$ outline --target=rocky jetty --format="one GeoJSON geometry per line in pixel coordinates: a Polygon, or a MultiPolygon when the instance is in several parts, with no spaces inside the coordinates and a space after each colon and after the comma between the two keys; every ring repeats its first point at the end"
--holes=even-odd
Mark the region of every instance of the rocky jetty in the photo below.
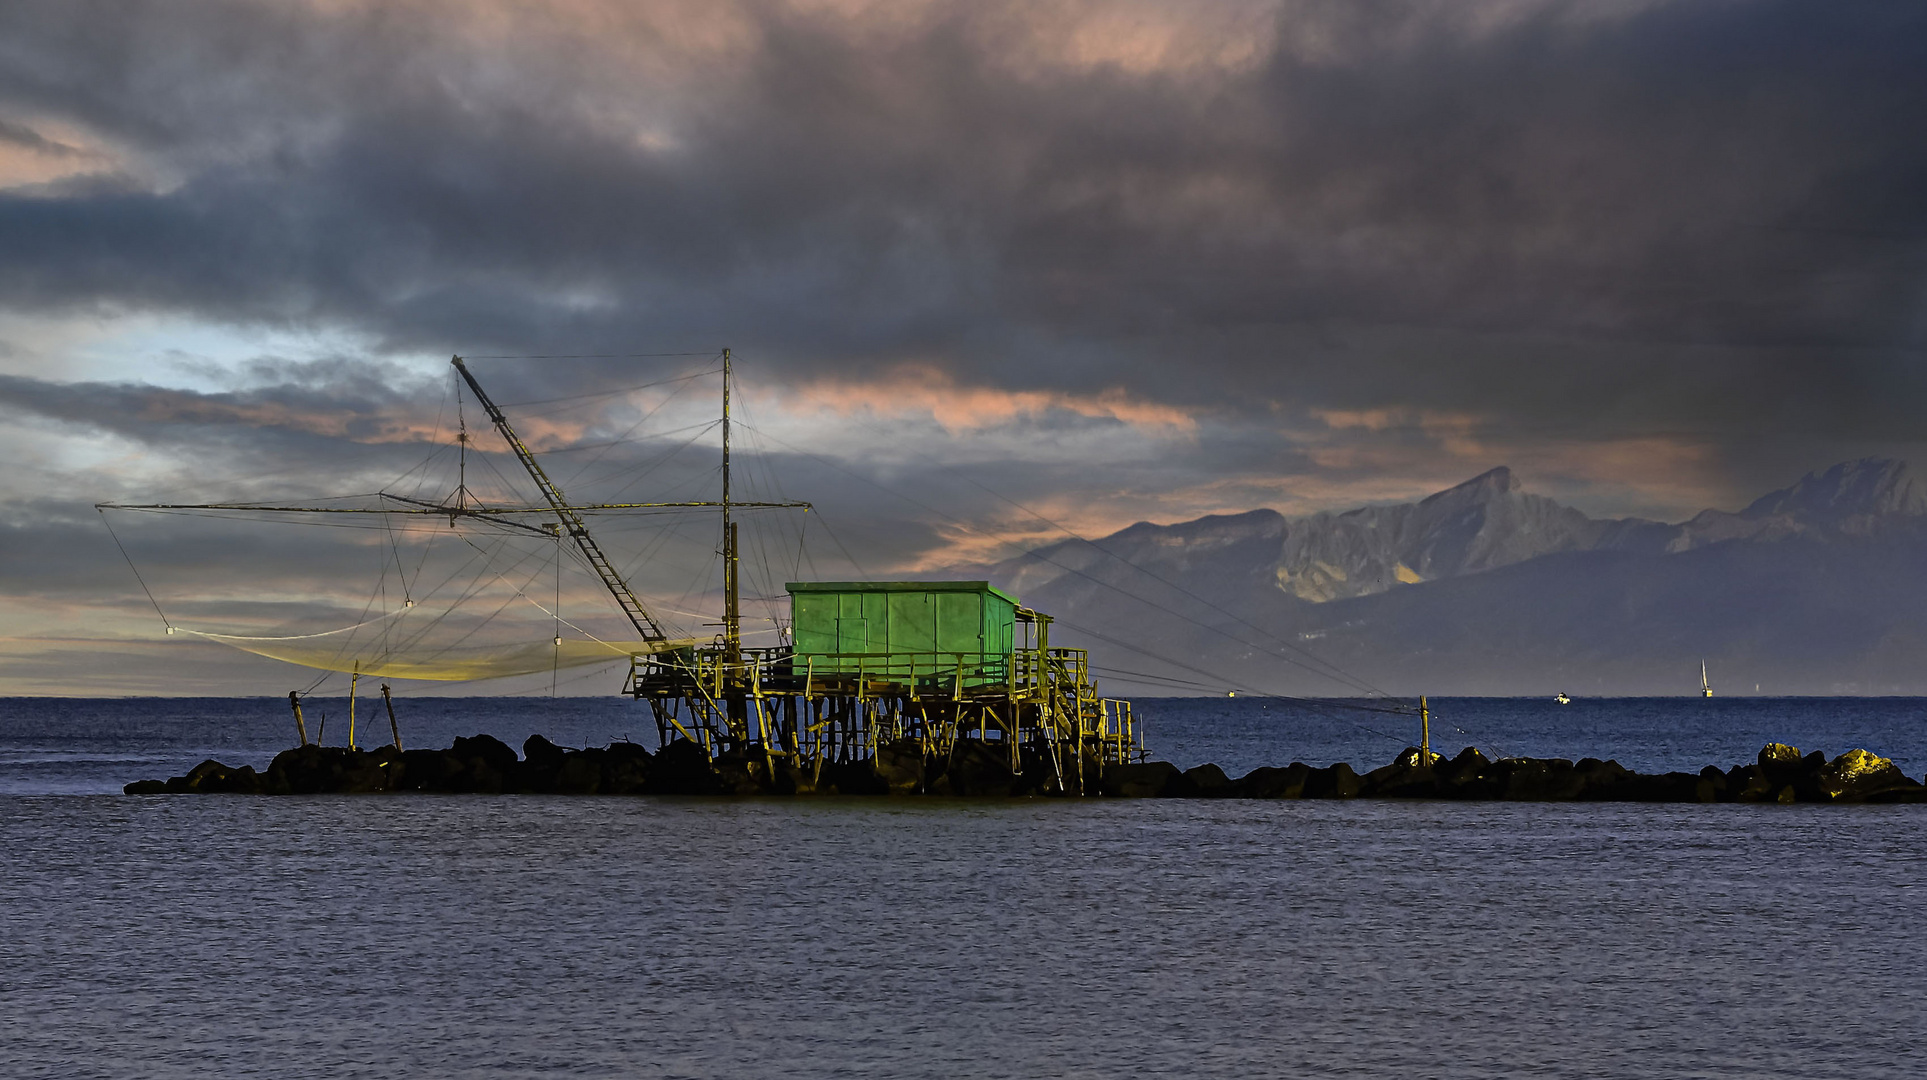
{"type": "Polygon", "coordinates": [[[1769,744],[1754,762],[1723,770],[1711,765],[1696,773],[1637,774],[1614,761],[1523,758],[1490,759],[1472,747],[1451,758],[1436,755],[1427,763],[1416,748],[1409,748],[1390,764],[1360,776],[1345,762],[1319,769],[1298,762],[1283,768],[1263,767],[1230,782],[1218,768],[1208,765],[1181,772],[1166,762],[1114,767],[1105,773],[1105,794],[1130,797],[1389,798],[1524,801],[1863,803],[1927,802],[1927,786],[1903,774],[1892,761],[1857,748],[1830,760],[1821,752],[1806,755],[1784,744],[1769,744]]]}
{"type": "MultiPolygon", "coordinates": [[[[442,750],[303,746],[281,752],[264,772],[206,760],[183,776],[127,784],[127,794],[351,794],[385,792],[606,795],[930,795],[1004,797],[1051,794],[1058,786],[1049,759],[1025,748],[1015,769],[1007,753],[993,744],[965,740],[948,755],[927,755],[915,740],[885,746],[875,758],[809,767],[757,754],[726,753],[713,760],[695,744],[677,740],[653,754],[636,744],[621,741],[601,748],[565,749],[536,734],[525,742],[522,754],[491,736],[477,734],[442,750]]],[[[1890,760],[1857,748],[1833,758],[1777,743],[1762,748],[1755,763],[1688,773],[1639,774],[1612,761],[1516,758],[1494,760],[1469,747],[1450,759],[1409,748],[1389,764],[1360,775],[1350,765],[1262,767],[1234,780],[1212,763],[1183,771],[1165,761],[1090,769],[1093,785],[1103,796],[1129,798],[1349,799],[1358,798],[1532,801],[1852,803],[1927,802],[1927,786],[1907,776],[1890,760]]]]}

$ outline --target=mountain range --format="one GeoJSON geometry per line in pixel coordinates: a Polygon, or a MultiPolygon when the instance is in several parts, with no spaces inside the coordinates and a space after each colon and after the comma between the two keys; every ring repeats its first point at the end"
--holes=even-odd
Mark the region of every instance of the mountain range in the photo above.
{"type": "Polygon", "coordinates": [[[1702,658],[1720,692],[1784,694],[1927,693],[1927,484],[1903,461],[1872,458],[1836,465],[1732,512],[1708,509],[1683,522],[1597,518],[1525,490],[1509,468],[1498,468],[1416,502],[1289,518],[1267,509],[1167,525],[1140,523],[1095,541],[1072,540],[1028,552],[987,569],[993,582],[1057,618],[1053,642],[1089,646],[1101,667],[1162,681],[1166,692],[1221,692],[1232,687],[1291,694],[1342,695],[1367,686],[1396,694],[1676,694],[1697,692],[1702,658]]]}

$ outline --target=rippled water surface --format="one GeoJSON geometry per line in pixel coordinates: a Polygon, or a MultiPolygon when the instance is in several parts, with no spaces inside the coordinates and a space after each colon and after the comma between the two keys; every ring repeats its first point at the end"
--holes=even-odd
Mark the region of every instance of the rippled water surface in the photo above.
{"type": "MultiPolygon", "coordinates": [[[[1927,1039],[1926,924],[1927,807],[1536,805],[1423,803],[573,799],[537,797],[135,797],[75,793],[114,778],[178,773],[208,752],[238,763],[287,740],[265,727],[260,748],[234,730],[260,703],[187,705],[174,721],[138,702],[80,706],[60,765],[24,762],[54,746],[37,711],[0,713],[7,795],[0,798],[0,1076],[20,1076],[1037,1076],[1909,1076],[1927,1039]]],[[[1191,702],[1156,718],[1177,760],[1335,756],[1315,748],[1271,752],[1272,722],[1245,716],[1264,743],[1254,748],[1216,703],[1191,702]]],[[[1644,705],[1564,728],[1524,706],[1509,730],[1488,707],[1481,734],[1540,753],[1532,739],[1583,738],[1650,746],[1668,715],[1644,705]]],[[[1809,745],[1844,750],[1853,725],[1917,739],[1918,703],[1888,703],[1865,715],[1806,719],[1809,745]]],[[[602,703],[546,722],[586,743],[632,715],[602,703]]],[[[1680,768],[1734,756],[1689,734],[1704,713],[1672,716],[1680,768]]],[[[1334,723],[1320,735],[1355,763],[1388,756],[1396,746],[1334,723]]],[[[531,714],[501,703],[465,706],[458,721],[503,735],[531,714]]],[[[1911,763],[1919,746],[1870,746],[1911,763]]]]}

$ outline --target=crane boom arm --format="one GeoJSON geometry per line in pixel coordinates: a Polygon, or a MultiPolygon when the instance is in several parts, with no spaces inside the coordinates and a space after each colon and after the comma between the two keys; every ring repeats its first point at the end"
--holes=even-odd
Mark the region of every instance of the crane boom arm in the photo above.
{"type": "Polygon", "coordinates": [[[668,635],[650,614],[590,534],[585,521],[551,480],[513,429],[506,417],[488,396],[459,356],[454,356],[452,362],[511,449],[529,474],[571,538],[644,640],[655,642],[666,640],[668,635]]]}

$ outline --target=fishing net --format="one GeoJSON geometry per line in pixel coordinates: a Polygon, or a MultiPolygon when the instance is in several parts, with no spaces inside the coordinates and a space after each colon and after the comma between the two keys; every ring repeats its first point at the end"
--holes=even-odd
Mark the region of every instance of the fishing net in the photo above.
{"type": "Polygon", "coordinates": [[[568,638],[491,644],[413,644],[399,649],[387,647],[380,638],[357,640],[353,635],[368,623],[324,633],[282,637],[261,637],[214,633],[178,627],[174,629],[254,654],[319,670],[386,678],[432,681],[460,681],[488,679],[605,664],[697,644],[696,639],[614,642],[568,638]]]}

